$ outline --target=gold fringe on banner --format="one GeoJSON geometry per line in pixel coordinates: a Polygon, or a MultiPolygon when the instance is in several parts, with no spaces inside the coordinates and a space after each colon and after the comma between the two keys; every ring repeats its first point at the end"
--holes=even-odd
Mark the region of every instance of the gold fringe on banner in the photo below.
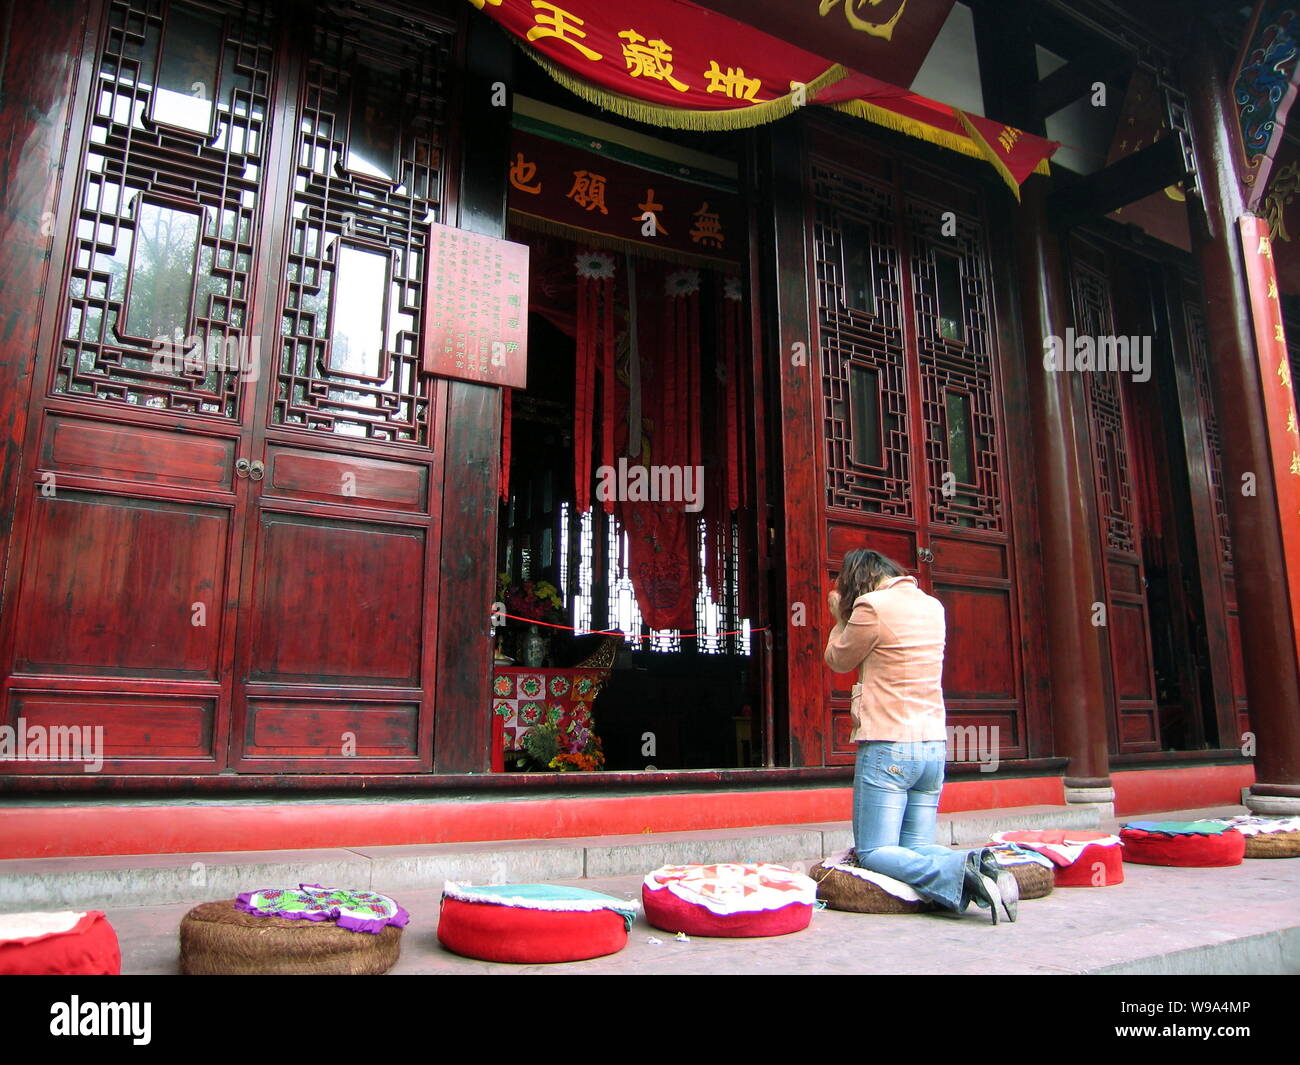
{"type": "MultiPolygon", "coordinates": [[[[784,96],[739,108],[712,110],[674,108],[650,103],[600,88],[594,84],[571,73],[554,61],[516,40],[517,44],[560,84],[574,94],[602,108],[631,119],[666,127],[699,131],[728,130],[747,128],[777,120],[794,112],[800,105],[794,104],[794,91],[784,96]]],[[[804,102],[810,104],[818,91],[843,79],[849,73],[840,64],[834,64],[804,87],[804,102]]]]}
{"type": "Polygon", "coordinates": [[[732,260],[705,256],[609,235],[540,216],[530,214],[511,208],[508,220],[533,231],[574,241],[587,246],[623,253],[633,253],[645,258],[716,270],[722,269],[739,270],[739,264],[732,260]]]}
{"type": "Polygon", "coordinates": [[[1020,191],[1019,186],[1001,158],[987,141],[983,135],[962,110],[954,107],[954,112],[959,121],[970,137],[979,147],[983,155],[994,167],[1013,193],[1016,199],[1020,201],[1020,191]]]}
{"type": "MultiPolygon", "coordinates": [[[[897,132],[914,137],[972,158],[991,162],[1018,200],[1020,195],[1019,187],[1003,162],[981,137],[976,129],[959,109],[953,108],[959,120],[971,136],[966,136],[936,127],[863,100],[851,100],[831,105],[836,109],[897,132]]],[[[1043,158],[1034,168],[1034,174],[1050,175],[1049,161],[1043,158]]]]}

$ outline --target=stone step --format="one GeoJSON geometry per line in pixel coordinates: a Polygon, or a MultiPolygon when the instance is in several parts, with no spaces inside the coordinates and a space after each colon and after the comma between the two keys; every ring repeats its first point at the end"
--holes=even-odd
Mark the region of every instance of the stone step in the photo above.
{"type": "MultiPolygon", "coordinates": [[[[149,906],[227,898],[260,887],[308,883],[392,892],[438,888],[447,880],[500,883],[584,879],[644,874],[661,865],[722,862],[810,863],[853,845],[849,822],[826,823],[719,830],[558,839],[340,848],[334,849],[16,859],[0,861],[0,912],[78,908],[149,906]]],[[[992,832],[1012,829],[1097,827],[1099,814],[1093,807],[1034,806],[941,815],[935,838],[943,845],[972,846],[984,843],[992,832]]]]}

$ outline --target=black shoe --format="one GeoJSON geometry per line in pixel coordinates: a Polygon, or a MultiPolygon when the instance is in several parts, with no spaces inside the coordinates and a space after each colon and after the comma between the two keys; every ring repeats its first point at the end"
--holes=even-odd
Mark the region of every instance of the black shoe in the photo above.
{"type": "Polygon", "coordinates": [[[969,898],[980,907],[989,911],[990,920],[993,925],[998,924],[1001,896],[996,880],[983,876],[974,864],[968,861],[964,876],[965,888],[969,898]]]}
{"type": "Polygon", "coordinates": [[[1018,882],[1010,871],[1005,869],[999,869],[994,882],[999,895],[999,899],[1003,918],[1007,921],[1013,923],[1017,920],[1019,893],[1018,882]]]}
{"type": "Polygon", "coordinates": [[[986,848],[974,853],[979,854],[978,868],[983,875],[996,879],[998,874],[1003,868],[998,862],[992,849],[986,848]]]}

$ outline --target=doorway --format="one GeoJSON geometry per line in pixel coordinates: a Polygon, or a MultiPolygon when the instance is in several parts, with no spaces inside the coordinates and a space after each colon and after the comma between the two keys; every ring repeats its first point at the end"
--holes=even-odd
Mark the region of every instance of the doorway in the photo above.
{"type": "Polygon", "coordinates": [[[505,607],[494,675],[494,712],[502,718],[500,766],[508,771],[545,768],[569,746],[570,768],[615,770],[744,768],[764,765],[764,694],[756,616],[758,498],[756,467],[764,427],[755,413],[748,323],[747,235],[735,157],[715,156],[517,96],[508,237],[530,247],[529,379],[509,397],[502,442],[502,497],[498,527],[498,600],[505,607]],[[599,693],[585,705],[573,693],[578,683],[596,683],[599,693]]]}

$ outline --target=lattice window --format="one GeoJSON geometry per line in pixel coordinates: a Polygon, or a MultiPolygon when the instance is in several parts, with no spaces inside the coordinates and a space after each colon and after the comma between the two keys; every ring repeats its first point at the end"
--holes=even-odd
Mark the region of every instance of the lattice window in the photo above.
{"type": "Polygon", "coordinates": [[[828,505],[869,513],[903,517],[913,516],[907,403],[898,256],[893,237],[894,218],[891,193],[862,178],[846,175],[840,167],[813,161],[812,177],[815,212],[814,230],[819,332],[823,389],[828,505]]]}
{"type": "Polygon", "coordinates": [[[1213,504],[1214,524],[1222,563],[1229,568],[1233,565],[1233,552],[1227,517],[1223,480],[1221,438],[1209,380],[1209,363],[1208,342],[1203,311],[1199,301],[1193,298],[1185,301],[1184,307],[1191,362],[1205,431],[1208,451],[1207,457],[1213,504]]]}
{"type": "Polygon", "coordinates": [[[425,281],[427,223],[438,220],[442,199],[446,85],[454,36],[451,26],[413,21],[339,2],[316,7],[316,32],[297,129],[285,295],[281,311],[274,423],[375,440],[430,446],[428,383],[420,374],[421,311],[425,281]]]}
{"type": "MultiPolygon", "coordinates": [[[[1119,370],[1092,370],[1084,373],[1099,495],[1100,516],[1105,528],[1107,547],[1137,554],[1133,515],[1132,486],[1128,462],[1119,370]]],[[[1077,259],[1073,263],[1076,335],[1096,338],[1115,334],[1108,278],[1104,273],[1077,259]]]]}
{"type": "Polygon", "coordinates": [[[905,208],[912,237],[911,269],[922,386],[922,417],[926,428],[925,451],[928,466],[930,520],[935,523],[997,531],[1004,529],[996,392],[986,266],[981,231],[975,221],[958,215],[955,236],[940,241],[931,238],[942,231],[942,209],[925,201],[909,200],[905,208]]]}
{"type": "Polygon", "coordinates": [[[98,59],[87,141],[77,180],[77,207],[64,301],[63,335],[49,388],[56,393],[231,419],[241,418],[241,381],[257,371],[259,355],[255,339],[248,336],[250,283],[262,196],[263,155],[274,36],[268,11],[259,3],[163,3],[159,0],[113,0],[108,9],[108,28],[98,59]]]}

